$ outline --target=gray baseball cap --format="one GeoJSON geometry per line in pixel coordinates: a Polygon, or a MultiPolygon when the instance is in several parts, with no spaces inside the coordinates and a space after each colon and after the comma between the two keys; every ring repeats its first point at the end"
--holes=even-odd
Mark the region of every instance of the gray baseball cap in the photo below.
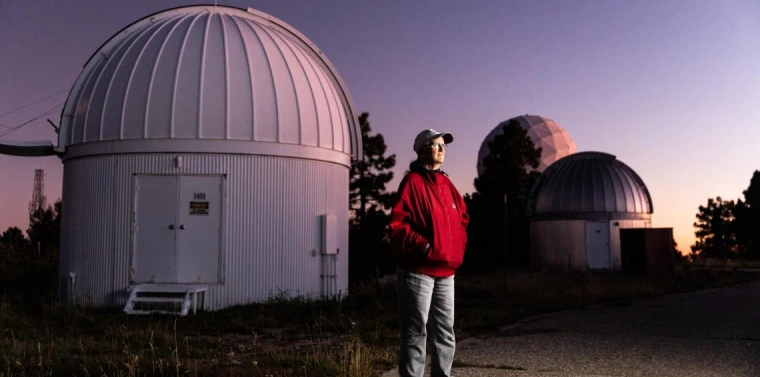
{"type": "Polygon", "coordinates": [[[441,133],[433,129],[428,129],[419,133],[416,137],[414,141],[413,150],[416,152],[422,146],[431,141],[440,137],[443,137],[444,143],[449,144],[453,142],[453,136],[450,132],[445,132],[441,133]]]}

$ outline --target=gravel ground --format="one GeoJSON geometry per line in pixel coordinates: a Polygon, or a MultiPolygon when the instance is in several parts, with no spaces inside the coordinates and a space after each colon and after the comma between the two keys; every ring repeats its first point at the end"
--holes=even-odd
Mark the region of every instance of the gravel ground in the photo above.
{"type": "MultiPolygon", "coordinates": [[[[635,301],[626,306],[600,307],[565,312],[528,319],[492,334],[458,342],[453,375],[458,377],[471,376],[680,376],[695,376],[748,377],[760,376],[760,281],[727,288],[635,301]]],[[[384,373],[383,377],[398,376],[397,370],[384,373]]]]}

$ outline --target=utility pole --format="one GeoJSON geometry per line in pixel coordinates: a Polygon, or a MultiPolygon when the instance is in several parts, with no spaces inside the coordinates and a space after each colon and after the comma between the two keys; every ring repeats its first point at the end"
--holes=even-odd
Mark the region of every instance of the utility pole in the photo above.
{"type": "Polygon", "coordinates": [[[507,279],[506,274],[508,258],[507,259],[508,251],[508,237],[507,233],[508,229],[508,218],[507,197],[507,193],[504,193],[504,212],[503,210],[504,216],[504,237],[503,270],[503,291],[506,295],[507,288],[506,287],[507,283],[507,279]]]}

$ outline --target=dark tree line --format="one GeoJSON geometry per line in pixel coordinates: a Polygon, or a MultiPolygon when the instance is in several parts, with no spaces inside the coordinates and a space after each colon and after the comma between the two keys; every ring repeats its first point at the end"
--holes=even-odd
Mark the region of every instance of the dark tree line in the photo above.
{"type": "Polygon", "coordinates": [[[691,258],[745,259],[760,259],[760,171],[755,171],[750,181],[749,187],[743,191],[744,199],[730,200],[724,200],[720,197],[708,199],[706,205],[699,206],[694,225],[697,241],[691,248],[692,252],[691,258]]]}
{"type": "Polygon", "coordinates": [[[39,305],[42,299],[52,299],[55,292],[59,253],[61,210],[61,201],[59,200],[52,206],[38,209],[30,215],[30,224],[25,234],[17,227],[10,227],[0,235],[0,296],[7,300],[27,306],[34,306],[39,305]]]}

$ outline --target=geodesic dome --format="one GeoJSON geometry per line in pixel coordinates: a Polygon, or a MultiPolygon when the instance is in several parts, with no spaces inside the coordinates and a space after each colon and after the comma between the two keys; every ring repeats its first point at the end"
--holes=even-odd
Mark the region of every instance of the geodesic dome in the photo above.
{"type": "Polygon", "coordinates": [[[479,149],[477,167],[478,175],[482,175],[484,171],[483,161],[490,152],[488,143],[494,140],[496,136],[503,133],[503,127],[507,125],[513,119],[517,120],[523,128],[527,131],[528,135],[535,145],[542,149],[539,165],[536,170],[542,172],[550,165],[554,162],[577,151],[576,145],[569,135],[567,131],[551,119],[546,118],[539,116],[525,115],[509,119],[498,124],[485,138],[479,149]]]}

